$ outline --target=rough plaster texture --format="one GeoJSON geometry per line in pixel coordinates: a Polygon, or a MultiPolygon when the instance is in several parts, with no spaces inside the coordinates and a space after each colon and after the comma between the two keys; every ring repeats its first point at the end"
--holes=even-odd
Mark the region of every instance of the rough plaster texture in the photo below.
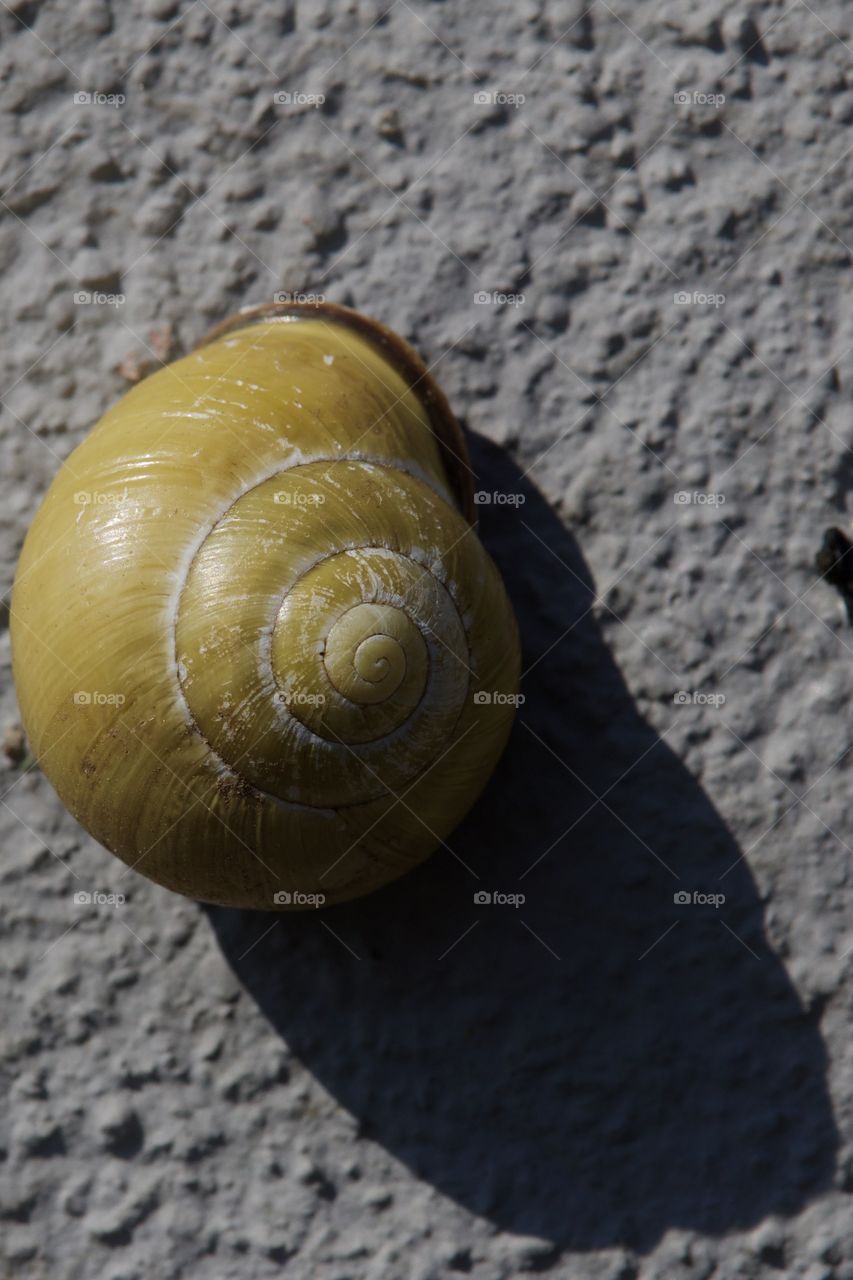
{"type": "MultiPolygon", "coordinates": [[[[126,384],[114,368],[170,322],[183,350],[234,308],[300,289],[354,304],[395,327],[422,350],[469,428],[482,491],[526,499],[482,506],[482,534],[507,577],[524,636],[526,704],[493,786],[463,826],[421,871],[371,899],[327,914],[282,919],[199,907],[128,873],[73,823],[36,767],[10,761],[2,778],[3,1090],[0,1276],[55,1280],[301,1276],[332,1280],[505,1280],[531,1271],[557,1278],[853,1277],[853,1052],[850,1039],[853,631],[812,563],[825,525],[845,518],[850,485],[852,13],[838,0],[732,3],[526,0],[516,3],[184,0],[16,2],[0,10],[2,137],[2,579],[8,589],[26,526],[55,469],[126,384]],[[123,909],[73,906],[79,890],[126,893],[123,909]],[[474,904],[477,889],[525,894],[524,906],[474,904]],[[74,303],[78,290],[124,295],[123,305],[74,303]],[[725,894],[724,904],[675,903],[674,893],[725,894]],[[123,104],[75,102],[74,93],[123,95],[123,104]]],[[[4,619],[0,711],[5,725],[17,718],[4,619]]]]}

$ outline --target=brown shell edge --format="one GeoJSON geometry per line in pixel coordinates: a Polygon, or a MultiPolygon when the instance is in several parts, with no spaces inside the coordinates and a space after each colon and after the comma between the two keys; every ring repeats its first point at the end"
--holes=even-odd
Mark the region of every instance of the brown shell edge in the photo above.
{"type": "Polygon", "coordinates": [[[417,352],[401,337],[379,322],[337,302],[266,303],[242,309],[218,324],[195,345],[197,349],[241,327],[270,318],[298,319],[316,316],[349,326],[378,349],[418,396],[427,412],[433,432],[439,444],[450,484],[460,510],[470,525],[476,526],[476,509],[474,501],[474,478],[467,446],[462,428],[452,411],[445,395],[417,352]]]}

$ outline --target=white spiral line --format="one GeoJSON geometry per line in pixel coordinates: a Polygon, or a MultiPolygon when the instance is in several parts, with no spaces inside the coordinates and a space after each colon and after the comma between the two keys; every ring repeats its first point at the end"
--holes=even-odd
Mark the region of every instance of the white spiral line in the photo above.
{"type": "MultiPolygon", "coordinates": [[[[174,574],[175,586],[167,607],[167,628],[170,641],[171,674],[179,711],[188,727],[199,733],[207,746],[209,759],[219,778],[240,777],[232,766],[211,746],[191,710],[184,690],[177,654],[177,626],[181,598],[193,563],[204,544],[231,509],[249,493],[273,478],[304,467],[322,463],[354,462],[387,470],[397,470],[422,483],[456,511],[448,490],[436,484],[420,467],[402,459],[375,458],[361,450],[330,456],[322,455],[309,457],[294,449],[294,457],[284,465],[279,462],[261,470],[227,501],[190,544],[174,574]]],[[[418,564],[435,578],[450,596],[465,637],[468,633],[459,600],[456,583],[444,581],[439,561],[416,547],[404,552],[349,540],[332,551],[325,550],[296,574],[283,592],[280,588],[270,599],[272,620],[261,630],[257,653],[260,660],[261,692],[269,697],[280,728],[293,724],[299,741],[306,745],[319,740],[329,749],[351,750],[345,742],[338,744],[314,733],[279,700],[274,697],[278,689],[271,662],[271,642],[278,610],[282,599],[302,577],[330,556],[348,551],[364,550],[393,559],[403,557],[418,564]]],[[[337,808],[317,806],[279,797],[253,784],[253,788],[278,807],[335,815],[337,808]]],[[[381,602],[401,609],[421,631],[431,658],[434,652],[433,636],[407,611],[404,597],[388,593],[381,602]]],[[[392,748],[405,734],[413,712],[381,740],[392,748]]]]}

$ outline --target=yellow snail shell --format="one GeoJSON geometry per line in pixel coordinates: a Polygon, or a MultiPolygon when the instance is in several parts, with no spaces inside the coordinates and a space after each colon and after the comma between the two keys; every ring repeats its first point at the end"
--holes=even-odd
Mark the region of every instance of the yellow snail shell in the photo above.
{"type": "Polygon", "coordinates": [[[106,414],[56,475],[26,538],[16,575],[11,622],[14,674],[24,723],[35,755],[70,812],[116,856],[163,886],[208,902],[273,910],[339,902],[372,891],[421,862],[452,830],[482,791],[511,728],[520,664],[516,624],[500,576],[473,530],[473,494],[464,439],[444,397],[414,352],[388,329],[341,306],[265,307],[237,315],[191,354],[144,380],[106,414]]]}

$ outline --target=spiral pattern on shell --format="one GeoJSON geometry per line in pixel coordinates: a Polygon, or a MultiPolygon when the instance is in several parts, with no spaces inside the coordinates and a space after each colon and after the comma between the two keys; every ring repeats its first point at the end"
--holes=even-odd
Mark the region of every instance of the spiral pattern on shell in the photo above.
{"type": "Polygon", "coordinates": [[[422,860],[454,827],[484,786],[510,730],[519,664],[516,625],[499,576],[469,521],[463,441],[441,395],[411,351],[381,327],[332,307],[240,324],[139,385],[104,417],[57,476],[27,538],[16,581],[12,620],[16,683],[32,747],[71,812],[109,849],[157,882],[203,900],[271,909],[342,900],[374,889],[422,860]]]}

